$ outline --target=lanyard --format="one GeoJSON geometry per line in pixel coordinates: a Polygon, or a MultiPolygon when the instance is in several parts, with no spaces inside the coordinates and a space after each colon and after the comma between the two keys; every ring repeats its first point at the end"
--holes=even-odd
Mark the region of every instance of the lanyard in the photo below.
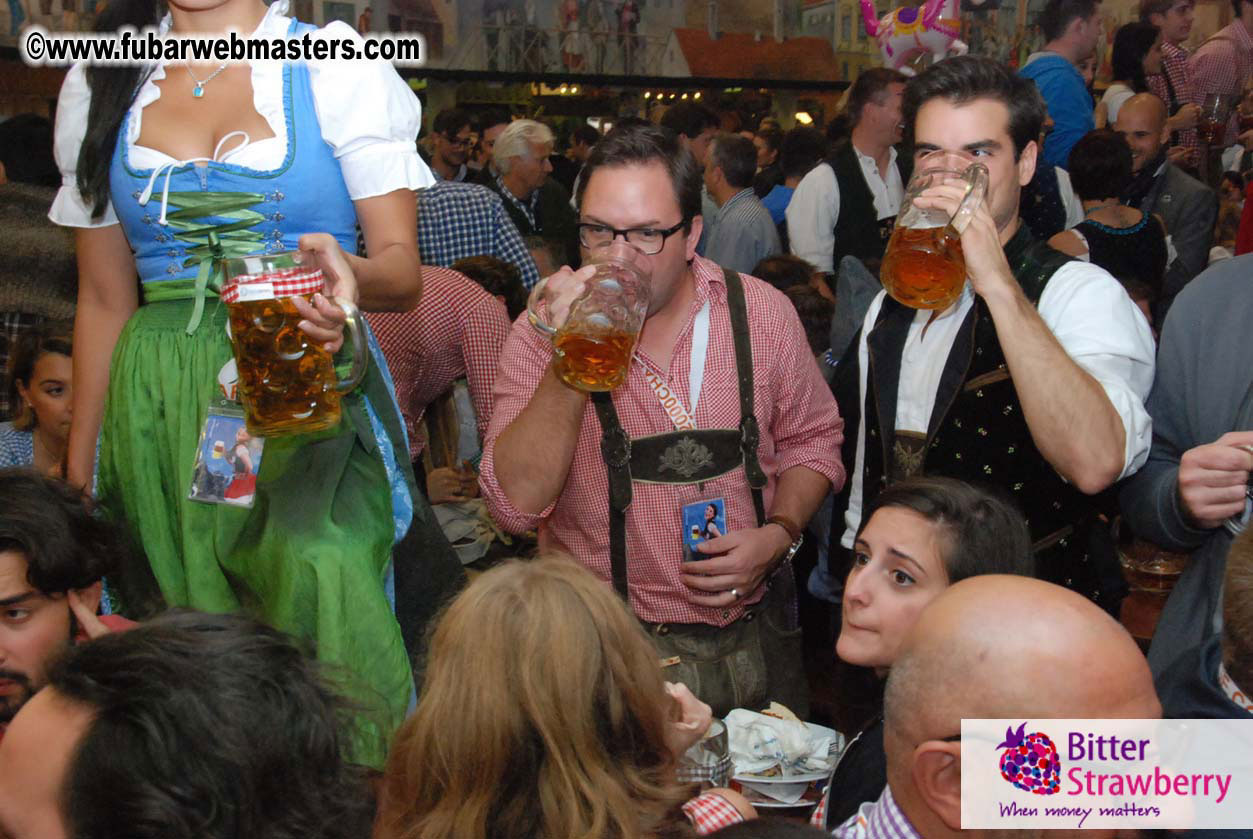
{"type": "Polygon", "coordinates": [[[686,409],[680,397],[661,375],[646,366],[644,370],[645,380],[658,399],[663,409],[674,424],[677,430],[688,431],[696,429],[693,418],[701,391],[708,349],[710,328],[710,303],[707,299],[697,314],[693,326],[689,376],[689,401],[691,405],[691,413],[686,409]]]}

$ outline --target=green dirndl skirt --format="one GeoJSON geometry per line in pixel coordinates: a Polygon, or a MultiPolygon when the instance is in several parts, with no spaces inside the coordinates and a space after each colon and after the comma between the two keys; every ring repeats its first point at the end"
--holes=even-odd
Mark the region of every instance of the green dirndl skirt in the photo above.
{"type": "Polygon", "coordinates": [[[391,490],[365,411],[363,393],[379,386],[381,375],[373,360],[365,384],[342,401],[344,419],[338,428],[314,434],[266,438],[252,509],[188,500],[197,449],[210,401],[220,397],[216,378],[231,356],[225,304],[210,296],[197,331],[185,334],[194,301],[176,300],[143,304],[126,325],[115,348],[99,455],[98,495],[106,512],[120,523],[147,560],[124,568],[112,590],[123,612],[143,618],[166,604],[214,612],[246,612],[301,639],[313,640],[317,656],[356,711],[350,758],[360,763],[381,767],[391,734],[403,719],[414,689],[402,633],[384,589],[394,536],[391,490]]]}

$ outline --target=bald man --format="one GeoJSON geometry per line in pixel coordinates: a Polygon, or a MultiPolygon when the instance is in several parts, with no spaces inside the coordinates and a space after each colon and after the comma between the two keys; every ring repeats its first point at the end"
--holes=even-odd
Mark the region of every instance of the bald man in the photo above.
{"type": "Polygon", "coordinates": [[[1140,93],[1128,99],[1120,109],[1114,127],[1132,149],[1133,175],[1132,185],[1123,196],[1125,203],[1162,218],[1176,254],[1168,266],[1156,314],[1159,324],[1172,299],[1207,265],[1218,208],[1218,197],[1215,192],[1168,161],[1166,148],[1170,138],[1166,107],[1162,100],[1150,93],[1140,93]]]}
{"type": "Polygon", "coordinates": [[[876,802],[862,805],[861,811],[834,832],[845,839],[868,837],[946,839],[960,834],[961,750],[961,718],[1156,718],[1162,715],[1147,664],[1134,641],[1117,622],[1088,599],[1056,585],[1024,577],[985,575],[964,580],[948,588],[925,609],[905,640],[888,679],[885,698],[885,740],[888,786],[876,802]],[[988,628],[1013,624],[1014,632],[988,632],[988,628]]]}

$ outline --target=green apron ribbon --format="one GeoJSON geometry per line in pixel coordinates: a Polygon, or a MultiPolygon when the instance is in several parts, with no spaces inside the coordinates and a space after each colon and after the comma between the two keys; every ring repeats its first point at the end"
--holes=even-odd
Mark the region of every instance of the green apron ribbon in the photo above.
{"type": "Polygon", "coordinates": [[[145,300],[152,301],[193,298],[194,306],[186,331],[189,336],[195,333],[203,316],[205,294],[218,294],[225,279],[222,260],[254,255],[263,250],[264,234],[252,228],[267,217],[251,208],[265,199],[261,193],[181,191],[168,193],[168,202],[180,208],[166,215],[168,226],[175,230],[174,237],[187,245],[188,257],[183,264],[184,268],[198,266],[197,276],[189,287],[186,281],[177,281],[177,287],[165,292],[159,290],[161,286],[174,286],[175,282],[154,283],[152,290],[145,288],[145,300]],[[207,224],[200,220],[211,217],[235,220],[224,224],[207,224]]]}

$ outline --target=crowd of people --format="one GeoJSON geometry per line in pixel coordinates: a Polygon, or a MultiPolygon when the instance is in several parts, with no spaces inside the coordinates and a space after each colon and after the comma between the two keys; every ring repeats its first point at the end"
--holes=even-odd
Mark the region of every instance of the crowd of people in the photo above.
{"type": "MultiPolygon", "coordinates": [[[[1240,336],[1253,317],[1253,133],[1238,128],[1253,111],[1253,0],[1233,0],[1233,22],[1188,55],[1194,0],[1143,0],[1140,18],[1113,32],[1110,85],[1095,98],[1080,66],[1104,60],[1099,0],[1049,0],[1039,19],[1046,45],[1017,70],[975,55],[943,59],[912,78],[882,67],[861,72],[827,130],[766,120],[743,132],[697,101],[571,131],[504,111],[440,110],[423,127],[420,102],[387,64],[75,66],[65,76],[55,122],[15,116],[0,127],[0,235],[13,259],[0,281],[0,837],[626,837],[740,836],[943,837],[960,832],[960,719],[974,717],[1245,717],[1253,711],[1253,371],[1240,336]],[[362,381],[342,396],[342,419],[317,432],[217,439],[209,432],[238,405],[223,260],[285,252],[322,271],[322,290],[293,300],[292,340],[361,362],[362,381]],[[740,791],[679,782],[680,759],[719,716],[776,703],[835,724],[850,739],[807,826],[760,818],[740,791]],[[581,390],[560,372],[569,352],[535,324],[561,330],[582,307],[605,246],[623,244],[647,283],[647,305],[620,385],[581,390]],[[914,207],[956,218],[966,280],[955,302],[935,311],[904,305],[879,282],[908,195],[914,207]],[[1118,534],[1190,556],[1145,655],[1117,619],[1129,590],[1118,534]],[[965,180],[910,185],[936,154],[981,166],[987,193],[971,204],[965,180]],[[213,504],[198,481],[215,467],[248,490],[213,504]],[[1196,134],[1213,93],[1232,104],[1231,123],[1196,134]],[[816,673],[805,643],[832,653],[816,673]]],[[[101,27],[158,25],[180,34],[233,27],[275,38],[312,32],[279,1],[228,0],[213,7],[118,0],[101,11],[101,27]]]]}

